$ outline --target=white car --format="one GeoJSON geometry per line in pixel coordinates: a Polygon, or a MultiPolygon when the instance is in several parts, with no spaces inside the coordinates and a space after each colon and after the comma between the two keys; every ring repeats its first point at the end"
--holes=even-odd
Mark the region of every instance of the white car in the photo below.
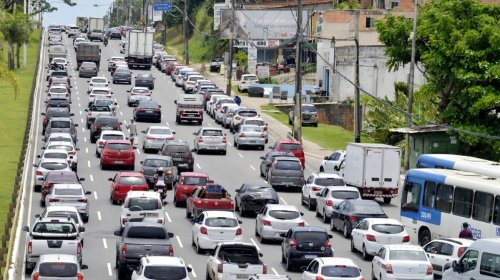
{"type": "Polygon", "coordinates": [[[70,166],[66,159],[52,158],[46,158],[41,160],[38,164],[34,164],[33,166],[36,167],[35,178],[35,190],[39,190],[44,183],[45,177],[49,171],[57,170],[64,171],[71,171],[70,166]]]}
{"type": "Polygon", "coordinates": [[[217,97],[213,100],[213,104],[210,105],[209,108],[208,114],[213,118],[215,119],[215,112],[221,108],[223,104],[236,104],[234,100],[230,97],[228,96],[225,96],[221,97],[217,97]]]}
{"type": "Polygon", "coordinates": [[[457,261],[460,259],[467,249],[475,241],[470,239],[458,238],[444,238],[433,240],[425,245],[423,247],[433,267],[435,275],[444,275],[445,267],[448,263],[450,266],[453,261],[457,261]]]}
{"type": "Polygon", "coordinates": [[[78,211],[84,222],[88,222],[89,218],[89,206],[88,199],[86,196],[91,194],[90,190],[86,192],[81,184],[54,184],[51,189],[49,193],[45,196],[45,204],[48,206],[71,206],[75,207],[78,211]]]}
{"type": "Polygon", "coordinates": [[[201,253],[203,250],[214,249],[217,244],[221,242],[236,241],[242,241],[242,229],[240,225],[241,221],[240,222],[234,212],[222,211],[203,211],[195,220],[192,231],[192,242],[196,248],[197,253],[201,253]]]}
{"type": "Polygon", "coordinates": [[[204,76],[195,74],[193,75],[189,75],[185,81],[183,85],[183,88],[184,92],[189,92],[193,90],[195,86],[197,80],[205,80],[204,76]]]}
{"type": "Polygon", "coordinates": [[[61,141],[54,141],[50,140],[44,149],[47,151],[48,150],[66,150],[69,156],[69,160],[68,163],[69,163],[72,170],[76,172],[78,168],[78,157],[77,152],[80,148],[76,148],[73,142],[61,141]]]}
{"type": "Polygon", "coordinates": [[[303,273],[301,279],[304,280],[316,280],[320,279],[335,280],[364,280],[360,270],[356,263],[349,258],[331,257],[315,258],[308,266],[303,273]]]}
{"type": "Polygon", "coordinates": [[[332,173],[314,173],[309,176],[305,184],[302,188],[301,197],[301,205],[307,205],[309,210],[315,210],[316,204],[316,200],[317,194],[321,192],[326,186],[346,186],[343,178],[336,174],[332,173]]]}
{"type": "Polygon", "coordinates": [[[236,106],[238,107],[230,107],[227,112],[224,113],[222,118],[222,122],[221,123],[224,128],[229,128],[230,124],[231,124],[232,118],[237,110],[241,109],[245,109],[247,108],[240,106],[236,106]]]}
{"type": "Polygon", "coordinates": [[[322,162],[319,171],[321,172],[336,173],[339,171],[340,165],[345,159],[346,155],[346,152],[342,150],[338,150],[333,152],[330,156],[326,156],[322,162]]]}
{"type": "Polygon", "coordinates": [[[110,70],[115,67],[115,63],[118,61],[120,61],[125,62],[125,58],[121,56],[112,56],[108,61],[108,71],[112,71],[110,70]]]}
{"type": "Polygon", "coordinates": [[[169,276],[173,279],[180,280],[188,280],[192,279],[188,275],[193,269],[185,264],[184,260],[178,257],[168,256],[146,256],[141,258],[139,264],[138,269],[133,271],[131,276],[131,280],[141,280],[164,279],[170,279],[169,276]]]}
{"type": "Polygon", "coordinates": [[[100,158],[102,150],[106,141],[109,140],[125,140],[127,139],[125,135],[122,131],[110,130],[106,130],[102,131],[100,136],[96,142],[96,152],[95,152],[97,157],[100,158]]]}
{"type": "Polygon", "coordinates": [[[409,244],[410,238],[403,225],[398,220],[387,218],[365,218],[351,231],[351,252],[359,251],[363,254],[363,259],[367,260],[372,256],[378,253],[383,245],[394,244],[409,244]]]}
{"type": "Polygon", "coordinates": [[[260,117],[248,117],[243,119],[240,125],[242,126],[247,125],[257,125],[261,127],[265,136],[266,143],[268,143],[268,123],[267,123],[260,117]]]}
{"type": "Polygon", "coordinates": [[[71,95],[69,92],[67,87],[65,86],[52,86],[48,89],[47,93],[47,97],[50,98],[60,98],[65,97],[69,99],[71,102],[71,95]]]}
{"type": "Polygon", "coordinates": [[[213,94],[215,95],[211,95],[210,99],[207,101],[206,108],[207,113],[210,115],[211,110],[212,112],[212,107],[215,105],[216,101],[220,98],[230,99],[232,98],[228,96],[223,94],[213,94]]]}
{"type": "Polygon", "coordinates": [[[433,268],[427,257],[423,248],[417,245],[384,245],[374,257],[372,261],[372,274],[371,279],[384,280],[388,279],[393,280],[402,279],[409,280],[413,279],[418,280],[433,280],[433,268]]]}
{"type": "Polygon", "coordinates": [[[224,113],[225,113],[231,109],[229,108],[235,108],[239,107],[237,104],[233,103],[225,103],[227,104],[223,104],[220,109],[216,110],[215,109],[215,114],[214,118],[216,123],[222,123],[224,113]]]}
{"type": "Polygon", "coordinates": [[[347,199],[355,199],[359,200],[362,199],[358,189],[354,187],[342,186],[329,186],[324,188],[321,192],[317,194],[316,201],[316,217],[322,217],[324,223],[328,223],[334,206],[339,205],[343,201],[347,199]]]}
{"type": "MultiPolygon", "coordinates": [[[[73,139],[70,133],[64,132],[53,132],[55,133],[51,133],[45,141],[46,143],[55,142],[68,142],[73,144],[74,145],[73,139]]],[[[42,141],[44,141],[43,139],[42,141]]]]}
{"type": "Polygon", "coordinates": [[[42,159],[40,160],[47,159],[51,159],[56,158],[61,159],[65,159],[69,162],[68,163],[70,162],[70,157],[67,150],[63,149],[51,149],[47,150],[47,148],[41,155],[37,155],[37,158],[42,159]]]}
{"type": "Polygon", "coordinates": [[[241,76],[241,79],[238,85],[238,91],[241,92],[248,90],[251,84],[259,83],[259,81],[257,75],[253,74],[245,74],[241,76]]]}
{"type": "Polygon", "coordinates": [[[174,140],[175,136],[174,135],[176,132],[166,126],[150,126],[145,130],[141,132],[145,134],[142,138],[144,139],[142,147],[144,152],[152,149],[157,151],[161,149],[164,143],[168,140],[174,140]]]}
{"type": "Polygon", "coordinates": [[[282,240],[281,233],[287,233],[290,228],[297,227],[301,227],[305,226],[305,222],[302,217],[303,213],[299,211],[297,207],[293,205],[271,204],[266,204],[258,213],[256,218],[255,235],[259,238],[261,243],[263,243],[267,240],[282,240]]]}
{"type": "MultiPolygon", "coordinates": [[[[164,204],[159,193],[157,192],[129,191],[127,194],[123,204],[121,207],[120,222],[120,229],[123,230],[129,221],[138,221],[156,223],[164,224],[164,204]]],[[[133,179],[134,177],[127,177],[133,179]]]]}
{"type": "Polygon", "coordinates": [[[66,59],[61,57],[54,57],[51,62],[50,64],[53,65],[55,63],[61,66],[63,66],[64,69],[68,69],[67,68],[68,63],[66,59]]]}
{"type": "Polygon", "coordinates": [[[87,93],[90,93],[95,86],[96,88],[103,87],[108,87],[109,85],[109,83],[106,77],[92,77],[90,81],[86,81],[89,83],[89,87],[87,91],[87,93]]]}
{"type": "Polygon", "coordinates": [[[89,94],[88,99],[89,97],[89,106],[96,98],[96,96],[100,96],[105,97],[109,99],[112,99],[113,93],[109,87],[93,87],[89,94]]]}

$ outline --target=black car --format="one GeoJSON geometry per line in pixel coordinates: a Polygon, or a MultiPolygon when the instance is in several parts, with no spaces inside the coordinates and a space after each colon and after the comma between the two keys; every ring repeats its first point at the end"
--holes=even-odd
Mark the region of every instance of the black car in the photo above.
{"type": "Polygon", "coordinates": [[[333,207],[330,222],[330,227],[332,231],[338,230],[342,230],[344,237],[349,238],[353,228],[355,228],[360,221],[366,218],[388,218],[388,217],[380,206],[376,201],[372,200],[356,200],[350,199],[342,202],[336,206],[333,207]]]}
{"type": "Polygon", "coordinates": [[[286,233],[282,233],[281,235],[284,239],[281,246],[282,252],[282,263],[285,263],[287,271],[307,266],[313,259],[323,257],[333,257],[333,250],[330,241],[331,235],[327,234],[326,230],[322,228],[307,226],[309,227],[295,227],[291,229],[286,233]]]}
{"type": "Polygon", "coordinates": [[[115,30],[114,30],[112,31],[111,31],[109,35],[109,39],[119,39],[119,41],[122,37],[120,32],[115,30]]]}
{"type": "Polygon", "coordinates": [[[161,121],[162,114],[161,109],[161,104],[160,106],[157,102],[151,101],[142,101],[134,108],[133,115],[134,120],[139,121],[154,121],[160,123],[161,121]]]}
{"type": "Polygon", "coordinates": [[[115,116],[100,115],[99,114],[92,125],[91,124],[90,131],[90,137],[91,143],[95,143],[96,141],[100,136],[102,131],[105,130],[114,130],[121,131],[121,124],[115,116]]]}
{"type": "MultiPolygon", "coordinates": [[[[154,186],[154,178],[158,170],[161,166],[165,170],[170,167],[174,166],[173,162],[171,157],[167,156],[159,155],[148,155],[142,162],[141,160],[142,167],[141,171],[144,175],[147,182],[150,187],[154,186]]],[[[170,182],[164,182],[168,184],[172,184],[174,180],[170,182]]]]}
{"type": "Polygon", "coordinates": [[[260,211],[265,205],[270,204],[279,204],[279,199],[277,194],[275,190],[270,185],[266,184],[255,184],[243,183],[240,188],[235,190],[236,194],[234,199],[235,201],[235,211],[240,211],[241,216],[248,212],[252,212],[260,211]]]}
{"type": "Polygon", "coordinates": [[[135,87],[146,87],[151,90],[154,89],[154,81],[155,79],[152,74],[148,73],[139,73],[135,78],[135,87]]]}
{"type": "Polygon", "coordinates": [[[272,152],[268,152],[265,156],[261,156],[260,159],[262,160],[260,166],[260,175],[261,177],[265,177],[268,172],[268,170],[274,160],[275,157],[280,157],[278,156],[285,157],[292,157],[296,156],[293,153],[289,152],[270,151],[272,152]]]}
{"type": "Polygon", "coordinates": [[[113,73],[112,80],[113,84],[120,83],[126,83],[130,85],[131,83],[132,72],[127,68],[123,67],[117,67],[113,73]]]}
{"type": "Polygon", "coordinates": [[[183,169],[192,172],[194,168],[194,159],[189,145],[186,141],[180,140],[167,140],[163,145],[159,152],[161,155],[168,156],[172,157],[174,163],[179,169],[183,169]]]}
{"type": "Polygon", "coordinates": [[[71,102],[68,97],[52,97],[45,101],[46,105],[46,110],[49,110],[47,109],[57,107],[60,108],[67,108],[69,111],[71,102]]]}
{"type": "Polygon", "coordinates": [[[66,107],[48,107],[45,113],[41,113],[41,115],[45,116],[43,120],[43,124],[42,135],[44,135],[48,123],[52,117],[69,117],[74,115],[68,111],[70,110],[66,107]]]}

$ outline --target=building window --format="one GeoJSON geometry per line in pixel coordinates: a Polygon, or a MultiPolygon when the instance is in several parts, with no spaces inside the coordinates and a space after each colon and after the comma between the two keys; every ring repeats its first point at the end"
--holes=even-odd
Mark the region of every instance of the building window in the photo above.
{"type": "Polygon", "coordinates": [[[395,9],[395,8],[399,7],[399,1],[392,1],[391,4],[391,9],[395,9]]]}
{"type": "Polygon", "coordinates": [[[367,17],[366,20],[366,28],[374,28],[375,26],[375,18],[367,17]]]}

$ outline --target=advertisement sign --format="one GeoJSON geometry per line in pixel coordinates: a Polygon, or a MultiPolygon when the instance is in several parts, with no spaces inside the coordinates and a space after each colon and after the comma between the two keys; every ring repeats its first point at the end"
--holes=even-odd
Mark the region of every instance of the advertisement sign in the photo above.
{"type": "Polygon", "coordinates": [[[152,16],[152,21],[155,22],[162,21],[162,15],[163,11],[158,11],[154,10],[152,16]]]}
{"type": "Polygon", "coordinates": [[[239,48],[243,48],[251,46],[254,46],[258,48],[269,47],[276,47],[280,46],[280,41],[278,40],[247,40],[235,39],[233,42],[233,46],[239,48]]]}
{"type": "Polygon", "coordinates": [[[269,70],[269,66],[267,65],[263,66],[258,66],[257,69],[257,75],[259,79],[264,79],[269,78],[270,75],[269,70]]]}
{"type": "Polygon", "coordinates": [[[257,48],[253,46],[249,46],[248,49],[248,69],[247,69],[250,74],[254,74],[256,73],[257,61],[257,48]]]}
{"type": "Polygon", "coordinates": [[[230,9],[231,7],[231,6],[225,3],[215,3],[213,8],[214,14],[214,30],[218,30],[220,26],[221,18],[221,10],[224,9],[230,9]]]}
{"type": "MultiPolygon", "coordinates": [[[[297,12],[294,10],[235,10],[234,29],[234,39],[241,39],[266,40],[280,40],[293,38],[296,34],[297,26],[297,12]]],[[[221,38],[224,39],[231,39],[231,24],[232,13],[231,9],[222,9],[220,22],[221,38]]],[[[303,11],[302,20],[302,28],[307,27],[308,14],[307,10],[303,11]]]]}

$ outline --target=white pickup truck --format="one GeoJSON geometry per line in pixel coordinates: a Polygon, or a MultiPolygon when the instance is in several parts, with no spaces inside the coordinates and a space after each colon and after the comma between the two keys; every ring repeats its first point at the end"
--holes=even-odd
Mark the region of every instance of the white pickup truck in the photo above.
{"type": "Polygon", "coordinates": [[[237,242],[225,242],[219,244],[214,248],[213,255],[210,256],[207,261],[207,279],[218,280],[228,280],[247,279],[252,276],[258,274],[267,274],[267,266],[261,261],[262,253],[259,253],[255,245],[249,243],[237,242]]]}
{"type": "Polygon", "coordinates": [[[82,247],[80,234],[86,230],[83,226],[78,228],[74,221],[70,218],[49,217],[49,218],[37,218],[30,232],[29,226],[24,226],[22,230],[28,233],[26,253],[25,255],[26,269],[26,273],[29,275],[34,268],[40,256],[47,254],[65,254],[77,256],[81,266],[82,262],[82,247]]]}

